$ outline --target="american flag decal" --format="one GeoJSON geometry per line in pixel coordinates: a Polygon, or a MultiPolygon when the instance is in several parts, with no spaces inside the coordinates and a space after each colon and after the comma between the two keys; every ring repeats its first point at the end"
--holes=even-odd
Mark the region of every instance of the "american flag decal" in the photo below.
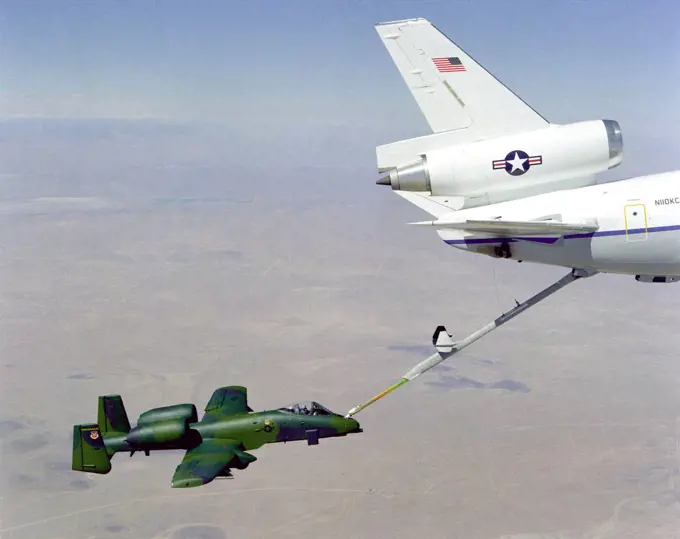
{"type": "Polygon", "coordinates": [[[458,57],[450,57],[446,58],[434,58],[432,59],[439,72],[461,72],[466,71],[466,69],[458,57]]]}

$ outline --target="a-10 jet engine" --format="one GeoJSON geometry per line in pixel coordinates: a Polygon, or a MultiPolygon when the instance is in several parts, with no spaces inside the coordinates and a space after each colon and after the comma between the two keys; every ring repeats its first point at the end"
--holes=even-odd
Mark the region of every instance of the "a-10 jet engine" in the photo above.
{"type": "Polygon", "coordinates": [[[380,185],[389,185],[396,191],[420,192],[432,196],[462,197],[466,207],[495,203],[549,191],[574,188],[596,183],[595,175],[619,165],[623,157],[623,141],[619,123],[613,120],[595,120],[563,125],[552,124],[542,129],[463,144],[446,144],[447,138],[457,136],[455,131],[420,138],[427,149],[418,152],[419,138],[378,147],[378,160],[380,171],[389,173],[376,182],[380,185]],[[417,160],[398,164],[394,163],[405,155],[420,156],[417,160]]]}
{"type": "Polygon", "coordinates": [[[195,405],[186,403],[151,409],[141,414],[135,427],[129,430],[124,440],[131,450],[149,450],[170,445],[182,448],[191,444],[190,438],[195,438],[196,433],[192,431],[190,424],[198,422],[197,409],[195,405]]]}

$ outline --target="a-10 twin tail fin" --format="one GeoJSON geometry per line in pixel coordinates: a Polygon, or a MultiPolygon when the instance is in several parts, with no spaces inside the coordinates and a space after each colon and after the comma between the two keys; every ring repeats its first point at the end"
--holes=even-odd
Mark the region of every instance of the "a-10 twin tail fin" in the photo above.
{"type": "Polygon", "coordinates": [[[108,395],[98,397],[98,414],[97,418],[98,424],[89,424],[73,425],[73,442],[72,465],[73,470],[102,474],[110,473],[111,467],[111,456],[104,443],[104,436],[119,436],[130,432],[130,423],[122,399],[120,395],[108,395]]]}
{"type": "Polygon", "coordinates": [[[111,462],[105,446],[102,434],[98,425],[94,424],[86,424],[82,425],[74,425],[73,430],[73,440],[72,469],[74,470],[100,474],[108,474],[111,470],[111,462]]]}
{"type": "Polygon", "coordinates": [[[129,432],[131,428],[121,395],[107,395],[105,396],[100,396],[98,400],[98,410],[97,421],[101,431],[105,434],[124,434],[129,432]]]}

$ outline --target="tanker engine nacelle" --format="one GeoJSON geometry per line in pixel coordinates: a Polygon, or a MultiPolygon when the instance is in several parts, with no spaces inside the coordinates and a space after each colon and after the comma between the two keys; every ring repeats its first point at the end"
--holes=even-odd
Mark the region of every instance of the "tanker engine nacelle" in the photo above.
{"type": "Polygon", "coordinates": [[[597,120],[564,125],[551,125],[543,129],[461,145],[456,145],[424,152],[417,161],[394,168],[377,183],[391,186],[393,190],[427,192],[434,196],[481,197],[479,204],[494,203],[553,190],[575,188],[596,183],[594,175],[615,167],[621,163],[623,156],[623,140],[618,122],[611,120],[597,120]]]}

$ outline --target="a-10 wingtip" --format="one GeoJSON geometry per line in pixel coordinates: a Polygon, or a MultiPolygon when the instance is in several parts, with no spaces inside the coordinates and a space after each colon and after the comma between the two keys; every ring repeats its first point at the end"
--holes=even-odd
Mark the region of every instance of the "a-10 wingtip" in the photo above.
{"type": "Polygon", "coordinates": [[[193,488],[197,487],[202,486],[207,483],[203,478],[197,477],[190,477],[192,478],[173,479],[171,482],[171,488],[193,488]]]}
{"type": "Polygon", "coordinates": [[[441,325],[436,328],[432,338],[432,342],[436,349],[440,353],[448,353],[452,352],[455,345],[455,343],[452,338],[452,335],[447,332],[445,326],[441,325]]]}

